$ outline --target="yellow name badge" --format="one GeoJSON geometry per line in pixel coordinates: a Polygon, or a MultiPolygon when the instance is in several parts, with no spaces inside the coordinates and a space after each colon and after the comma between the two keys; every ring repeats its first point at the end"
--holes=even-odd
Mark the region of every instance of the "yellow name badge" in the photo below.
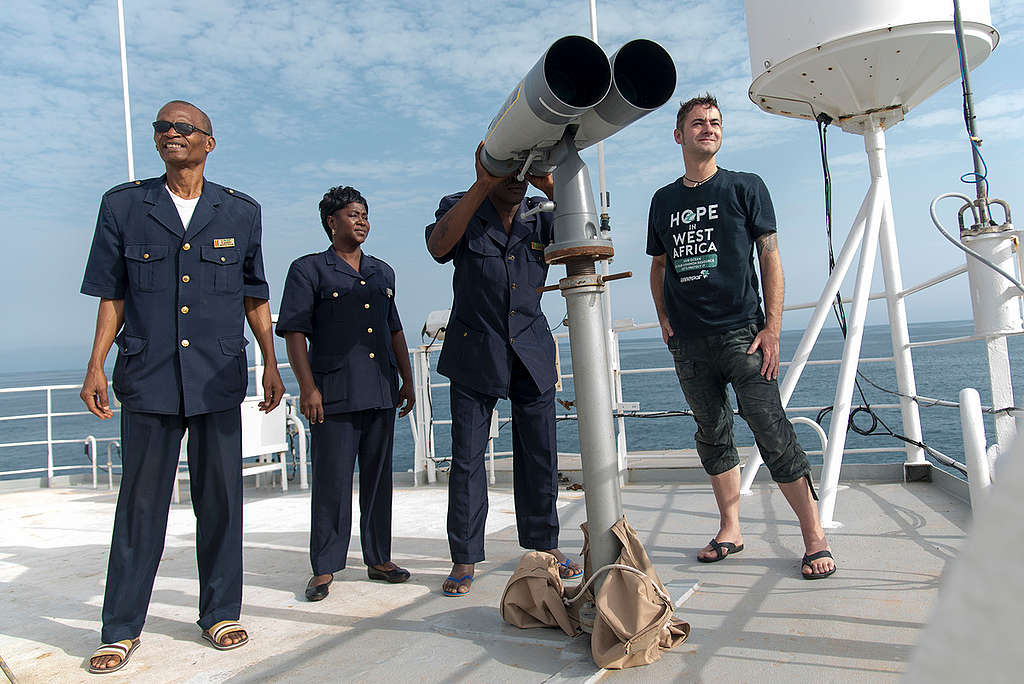
{"type": "Polygon", "coordinates": [[[235,246],[235,241],[233,237],[231,238],[222,238],[214,239],[213,244],[214,248],[226,248],[235,246]]]}
{"type": "Polygon", "coordinates": [[[532,249],[542,251],[545,249],[545,245],[541,243],[537,242],[531,242],[530,245],[532,249]]]}

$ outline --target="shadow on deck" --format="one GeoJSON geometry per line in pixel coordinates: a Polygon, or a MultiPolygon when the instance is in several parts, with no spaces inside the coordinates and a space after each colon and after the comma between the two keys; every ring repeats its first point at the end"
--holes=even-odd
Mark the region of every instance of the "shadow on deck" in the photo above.
{"type": "MultiPolygon", "coordinates": [[[[243,649],[220,654],[201,641],[194,621],[198,594],[194,555],[194,521],[188,504],[172,506],[167,541],[141,645],[127,668],[109,679],[138,682],[455,681],[521,682],[574,681],[894,681],[903,671],[935,601],[943,571],[960,546],[970,514],[968,506],[933,484],[852,483],[840,494],[835,518],[845,524],[829,536],[840,570],[830,579],[811,583],[800,578],[801,543],[798,525],[777,487],[759,483],[741,505],[745,552],[715,565],[697,563],[695,553],[718,530],[713,495],[705,482],[633,483],[622,490],[625,511],[675,600],[697,585],[697,590],[676,611],[694,628],[689,641],[648,667],[604,674],[593,665],[586,635],[572,640],[553,630],[518,630],[502,623],[497,610],[499,597],[522,552],[516,541],[510,487],[492,487],[486,563],[481,564],[469,597],[443,598],[438,588],[450,569],[444,527],[447,491],[442,487],[398,488],[395,492],[393,558],[414,574],[406,585],[388,585],[367,581],[354,536],[347,570],[337,575],[328,600],[307,604],[301,594],[308,576],[308,492],[248,493],[245,508],[245,592],[242,618],[253,640],[243,649]]],[[[105,491],[71,488],[0,494],[0,590],[5,607],[0,613],[0,652],[21,682],[97,681],[84,670],[85,660],[98,643],[100,607],[115,496],[105,491]]],[[[583,541],[579,526],[585,515],[581,491],[561,492],[562,550],[578,554],[583,541]]]]}

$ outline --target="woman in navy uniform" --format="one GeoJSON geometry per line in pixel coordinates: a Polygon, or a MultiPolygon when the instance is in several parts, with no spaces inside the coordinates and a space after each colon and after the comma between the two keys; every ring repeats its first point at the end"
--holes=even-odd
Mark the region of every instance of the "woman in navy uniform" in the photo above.
{"type": "Polygon", "coordinates": [[[387,263],[361,251],[370,230],[367,201],[355,188],[338,186],[327,191],[319,205],[322,224],[332,244],[327,250],[296,259],[290,266],[275,332],[286,339],[288,359],[300,386],[300,410],[310,423],[313,476],[310,554],[313,574],[304,593],[310,602],[326,598],[334,573],[345,568],[350,536],[353,469],[359,459],[360,540],[369,578],[396,583],[408,580],[410,573],[391,562],[392,450],[396,408],[404,402],[399,415],[406,416],[414,404],[413,383],[407,347],[394,298],[395,273],[387,263]]]}
{"type": "MultiPolygon", "coordinates": [[[[519,543],[522,547],[549,552],[559,561],[562,578],[571,579],[582,576],[582,569],[558,551],[557,484],[557,447],[555,435],[555,349],[537,289],[544,286],[548,268],[542,251],[552,239],[552,218],[550,212],[522,215],[542,199],[525,197],[528,182],[492,176],[480,165],[478,148],[476,158],[476,180],[467,191],[442,198],[434,223],[426,228],[427,249],[438,263],[454,262],[454,300],[437,371],[451,379],[452,461],[449,478],[448,536],[454,568],[441,589],[446,596],[463,596],[469,592],[476,562],[484,560],[484,529],[488,507],[484,458],[492,412],[498,398],[510,398],[512,406],[514,496],[519,543]]],[[[529,182],[552,198],[551,175],[542,177],[528,176],[529,182]]]]}

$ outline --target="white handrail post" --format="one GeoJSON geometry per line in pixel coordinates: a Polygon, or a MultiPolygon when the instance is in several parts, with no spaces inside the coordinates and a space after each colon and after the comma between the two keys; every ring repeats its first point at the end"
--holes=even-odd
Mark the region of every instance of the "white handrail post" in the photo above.
{"type": "Polygon", "coordinates": [[[307,444],[304,425],[299,417],[294,411],[294,404],[291,404],[287,418],[287,422],[291,424],[296,430],[296,438],[299,460],[299,467],[298,465],[300,489],[304,490],[309,488],[307,473],[307,444]]]}
{"type": "MultiPolygon", "coordinates": [[[[821,445],[821,449],[823,453],[827,450],[828,439],[826,433],[817,422],[809,418],[802,416],[798,416],[791,419],[791,423],[796,424],[805,424],[812,428],[812,429],[818,437],[821,445]]],[[[756,444],[754,448],[756,451],[756,444]]]]}
{"type": "MultiPolygon", "coordinates": [[[[619,412],[623,401],[623,395],[621,377],[621,357],[619,347],[619,335],[609,320],[609,341],[608,345],[609,365],[611,373],[612,406],[614,411],[619,412]]],[[[616,440],[619,478],[620,486],[625,486],[628,474],[627,463],[627,456],[628,448],[626,439],[625,420],[620,414],[616,420],[616,440]]]]}
{"type": "Polygon", "coordinates": [[[264,361],[261,349],[258,344],[253,344],[254,364],[254,395],[258,396],[262,396],[262,382],[264,367],[264,361]]]}
{"type": "MultiPolygon", "coordinates": [[[[417,411],[411,411],[407,416],[413,441],[414,453],[414,461],[412,470],[413,474],[413,478],[412,487],[418,486],[418,474],[420,470],[422,462],[422,445],[416,420],[417,411]]],[[[418,395],[418,390],[414,388],[414,396],[418,395]]]]}
{"type": "Polygon", "coordinates": [[[416,401],[413,411],[409,416],[412,421],[411,426],[414,436],[413,486],[417,486],[419,482],[419,475],[426,472],[426,454],[427,448],[424,430],[424,422],[426,398],[423,386],[422,358],[422,348],[415,348],[410,352],[414,379],[414,394],[416,401]]]}
{"type": "Polygon", "coordinates": [[[495,461],[494,440],[498,437],[500,424],[500,417],[498,412],[495,408],[492,413],[489,435],[488,446],[488,474],[489,484],[493,486],[496,482],[495,475],[495,461]]]}
{"type": "Polygon", "coordinates": [[[53,446],[52,439],[52,393],[50,388],[46,388],[46,419],[47,441],[47,487],[52,486],[52,479],[54,475],[53,446]]]}
{"type": "Polygon", "coordinates": [[[979,392],[972,388],[964,388],[959,392],[961,421],[965,453],[965,459],[968,472],[968,482],[972,509],[976,509],[985,495],[985,491],[992,483],[987,453],[983,417],[979,392]]]}
{"type": "Polygon", "coordinates": [[[426,472],[427,483],[433,484],[437,481],[435,457],[435,447],[433,429],[433,418],[431,381],[429,351],[427,347],[421,345],[418,356],[419,361],[416,365],[420,379],[417,383],[422,389],[421,398],[418,402],[422,411],[419,427],[423,442],[423,449],[426,472]]]}
{"type": "Polygon", "coordinates": [[[120,454],[120,442],[116,440],[108,443],[107,454],[108,489],[109,491],[113,491],[113,479],[112,470],[113,468],[111,454],[112,449],[116,447],[120,454]]]}
{"type": "Polygon", "coordinates": [[[885,152],[885,135],[881,124],[873,116],[868,118],[864,128],[865,146],[872,178],[871,199],[854,290],[852,309],[848,321],[847,336],[837,382],[829,433],[829,440],[824,459],[819,509],[822,526],[834,528],[842,525],[833,519],[838,489],[839,478],[851,410],[852,396],[859,359],[874,263],[876,257],[884,207],[890,201],[885,152]]]}
{"type": "Polygon", "coordinates": [[[92,476],[92,488],[97,489],[97,443],[96,439],[93,435],[89,435],[84,439],[89,450],[90,456],[92,476]]]}

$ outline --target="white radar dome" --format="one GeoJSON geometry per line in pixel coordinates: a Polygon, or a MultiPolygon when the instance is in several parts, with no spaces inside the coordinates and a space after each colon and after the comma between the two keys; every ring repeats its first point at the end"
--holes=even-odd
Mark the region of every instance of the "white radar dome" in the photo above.
{"type": "MultiPolygon", "coordinates": [[[[933,0],[745,0],[745,4],[753,83],[748,92],[750,99],[765,112],[812,120],[823,111],[844,128],[871,114],[881,115],[887,127],[901,120],[906,113],[936,91],[960,77],[953,22],[953,2],[933,0]]],[[[988,0],[960,0],[964,42],[969,68],[974,68],[988,57],[1000,38],[992,26],[988,0]]]]}

